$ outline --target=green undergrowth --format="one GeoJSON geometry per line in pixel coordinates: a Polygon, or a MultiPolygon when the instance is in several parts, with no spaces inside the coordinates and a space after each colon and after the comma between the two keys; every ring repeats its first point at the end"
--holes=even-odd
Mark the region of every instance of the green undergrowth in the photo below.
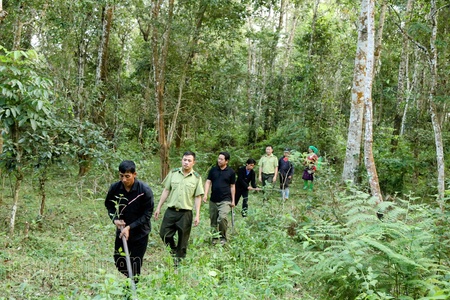
{"type": "MultiPolygon", "coordinates": [[[[448,215],[412,196],[383,203],[377,206],[369,195],[350,188],[339,189],[331,184],[332,179],[318,177],[314,191],[303,191],[301,182],[293,181],[290,200],[282,201],[277,191],[268,189],[263,193],[251,193],[249,200],[249,216],[241,218],[240,205],[235,209],[235,226],[230,228],[229,242],[225,246],[212,245],[209,230],[208,205],[202,205],[200,226],[193,228],[187,256],[175,270],[172,259],[158,236],[160,221],[151,220],[153,227],[141,277],[137,287],[138,299],[448,299],[450,294],[449,277],[449,252],[448,215]]],[[[125,299],[127,295],[127,280],[115,270],[112,255],[114,229],[104,209],[103,198],[111,178],[105,176],[104,180],[91,178],[77,179],[61,178],[49,185],[46,214],[41,218],[37,217],[39,198],[31,186],[25,182],[18,211],[15,236],[7,237],[7,220],[0,236],[2,242],[0,250],[0,299],[125,299]]],[[[5,190],[0,204],[2,221],[8,219],[11,203],[10,195],[5,190]]],[[[161,186],[152,185],[157,203],[161,192],[161,186]]]]}

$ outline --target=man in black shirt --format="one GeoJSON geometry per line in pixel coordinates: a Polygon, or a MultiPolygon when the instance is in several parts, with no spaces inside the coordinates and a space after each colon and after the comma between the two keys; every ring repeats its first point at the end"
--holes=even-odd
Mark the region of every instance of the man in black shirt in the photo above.
{"type": "Polygon", "coordinates": [[[243,197],[242,212],[241,212],[243,217],[247,217],[248,205],[248,191],[251,190],[257,189],[256,184],[256,175],[253,169],[256,163],[255,159],[249,158],[246,163],[246,165],[239,168],[237,174],[236,188],[235,203],[236,207],[241,196],[243,197]]]}
{"type": "Polygon", "coordinates": [[[110,218],[117,227],[116,232],[114,258],[117,269],[126,276],[129,277],[124,254],[124,247],[122,241],[122,236],[126,237],[133,271],[133,275],[140,275],[144,255],[146,251],[151,226],[150,219],[153,212],[154,204],[154,200],[152,191],[148,185],[137,179],[136,167],[134,161],[125,160],[119,166],[119,173],[120,181],[113,183],[110,187],[105,200],[105,204],[110,218]]]}
{"type": "Polygon", "coordinates": [[[220,152],[217,161],[217,165],[210,170],[205,184],[203,201],[206,203],[209,190],[211,189],[211,194],[209,208],[211,226],[213,231],[217,231],[217,226],[220,233],[220,238],[221,244],[225,244],[227,240],[227,234],[228,222],[227,218],[231,208],[235,206],[235,171],[227,165],[230,159],[230,154],[227,152],[220,152]]]}

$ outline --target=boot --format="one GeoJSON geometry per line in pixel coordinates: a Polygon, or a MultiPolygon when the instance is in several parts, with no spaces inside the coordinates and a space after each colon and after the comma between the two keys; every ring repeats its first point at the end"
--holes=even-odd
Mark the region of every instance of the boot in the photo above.
{"type": "Polygon", "coordinates": [[[304,184],[303,188],[305,191],[308,187],[308,181],[306,180],[304,180],[304,184]]]}
{"type": "Polygon", "coordinates": [[[309,190],[312,191],[313,191],[314,184],[312,180],[309,184],[309,190]]]}

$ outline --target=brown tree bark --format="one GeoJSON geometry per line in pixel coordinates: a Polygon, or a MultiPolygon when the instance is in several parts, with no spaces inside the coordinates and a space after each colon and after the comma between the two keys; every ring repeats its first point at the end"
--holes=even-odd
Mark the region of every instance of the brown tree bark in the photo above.
{"type": "MultiPolygon", "coordinates": [[[[152,56],[154,89],[157,111],[156,126],[158,134],[158,140],[160,147],[161,180],[165,178],[169,170],[169,146],[166,135],[165,122],[165,101],[164,97],[165,85],[165,74],[171,30],[170,30],[172,21],[174,6],[174,0],[169,0],[166,26],[164,35],[160,36],[158,26],[154,26],[152,32],[152,56]],[[162,45],[160,45],[160,39],[162,36],[162,45]]],[[[160,19],[160,11],[164,0],[152,0],[152,18],[155,23],[160,19]]]]}
{"type": "Polygon", "coordinates": [[[364,88],[365,129],[364,148],[364,161],[371,190],[371,195],[377,199],[377,203],[383,201],[373,154],[373,116],[372,93],[372,89],[374,76],[375,46],[375,19],[374,21],[375,0],[363,0],[362,5],[362,15],[364,10],[366,13],[366,29],[367,33],[366,54],[366,80],[364,88]]]}

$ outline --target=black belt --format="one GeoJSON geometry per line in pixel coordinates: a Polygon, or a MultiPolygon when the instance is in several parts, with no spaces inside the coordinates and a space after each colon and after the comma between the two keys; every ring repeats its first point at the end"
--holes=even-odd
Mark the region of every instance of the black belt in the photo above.
{"type": "Polygon", "coordinates": [[[174,207],[169,207],[167,208],[175,211],[185,212],[190,211],[192,211],[187,209],[182,209],[174,207]]]}

